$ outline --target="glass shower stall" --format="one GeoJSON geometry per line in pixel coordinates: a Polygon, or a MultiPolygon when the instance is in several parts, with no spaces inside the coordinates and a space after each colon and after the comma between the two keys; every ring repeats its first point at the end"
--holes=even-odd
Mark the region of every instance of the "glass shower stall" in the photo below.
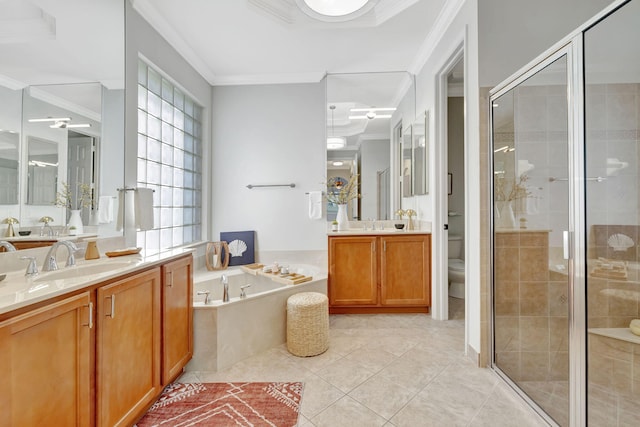
{"type": "Polygon", "coordinates": [[[632,332],[630,323],[640,315],[640,0],[613,2],[610,7],[534,61],[529,68],[491,90],[492,192],[492,368],[510,384],[553,426],[640,426],[640,337],[632,332]]]}

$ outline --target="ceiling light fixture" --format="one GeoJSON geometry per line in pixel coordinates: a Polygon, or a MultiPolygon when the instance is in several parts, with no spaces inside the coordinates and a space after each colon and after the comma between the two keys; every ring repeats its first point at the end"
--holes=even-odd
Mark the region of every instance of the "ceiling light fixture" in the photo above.
{"type": "Polygon", "coordinates": [[[64,121],[58,121],[48,127],[52,128],[56,128],[60,129],[69,128],[86,128],[91,127],[91,125],[87,123],[83,124],[69,124],[68,122],[64,121]]]}
{"type": "Polygon", "coordinates": [[[386,114],[376,114],[375,112],[371,112],[364,115],[354,115],[347,117],[351,120],[366,119],[370,120],[375,119],[387,119],[392,117],[392,115],[386,114]]]}
{"type": "Polygon", "coordinates": [[[344,164],[344,162],[340,161],[334,161],[332,164],[332,165],[337,167],[339,166],[343,166],[344,164]]]}
{"type": "Polygon", "coordinates": [[[42,122],[52,122],[67,121],[71,121],[71,118],[67,117],[59,118],[54,118],[48,117],[50,118],[30,119],[27,121],[31,123],[42,122]]]}
{"type": "Polygon", "coordinates": [[[353,112],[367,112],[386,111],[396,111],[396,107],[386,107],[378,108],[375,107],[371,108],[351,108],[350,111],[353,112]]]}
{"type": "Polygon", "coordinates": [[[313,18],[327,22],[342,22],[355,19],[363,15],[371,10],[376,5],[379,0],[296,0],[297,5],[304,13],[313,18]]]}
{"type": "Polygon", "coordinates": [[[49,117],[49,118],[30,119],[27,121],[31,123],[50,122],[54,122],[49,127],[54,129],[75,128],[88,128],[92,125],[88,123],[78,124],[73,124],[69,123],[72,119],[69,117],[53,118],[49,117]]]}
{"type": "Polygon", "coordinates": [[[346,139],[343,137],[339,137],[335,136],[334,125],[334,111],[337,107],[334,105],[330,105],[331,115],[331,136],[327,138],[327,149],[331,150],[344,148],[346,145],[346,139]]]}

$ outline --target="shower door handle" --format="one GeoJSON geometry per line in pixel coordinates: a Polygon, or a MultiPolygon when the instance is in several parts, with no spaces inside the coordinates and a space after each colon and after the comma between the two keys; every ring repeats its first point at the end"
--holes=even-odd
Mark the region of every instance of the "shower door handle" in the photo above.
{"type": "Polygon", "coordinates": [[[571,257],[571,251],[570,247],[571,241],[571,232],[567,230],[563,231],[563,258],[568,261],[571,257]]]}

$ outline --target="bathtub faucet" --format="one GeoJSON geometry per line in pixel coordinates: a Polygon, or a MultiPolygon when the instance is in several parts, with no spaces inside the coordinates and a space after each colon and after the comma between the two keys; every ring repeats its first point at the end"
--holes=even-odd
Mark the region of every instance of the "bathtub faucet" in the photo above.
{"type": "Polygon", "coordinates": [[[221,277],[221,281],[223,285],[224,289],[223,294],[223,302],[229,302],[228,282],[228,279],[226,275],[224,273],[221,277]]]}
{"type": "Polygon", "coordinates": [[[248,284],[240,287],[241,291],[240,295],[240,299],[245,299],[246,297],[246,293],[245,289],[251,286],[251,284],[248,284]]]}
{"type": "Polygon", "coordinates": [[[197,295],[205,295],[205,297],[204,304],[207,305],[210,303],[209,296],[210,291],[199,291],[198,290],[197,295]]]}

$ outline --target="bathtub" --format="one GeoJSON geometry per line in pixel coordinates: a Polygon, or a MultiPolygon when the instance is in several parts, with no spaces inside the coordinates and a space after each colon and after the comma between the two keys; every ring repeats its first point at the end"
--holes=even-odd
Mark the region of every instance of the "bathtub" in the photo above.
{"type": "Polygon", "coordinates": [[[289,271],[314,277],[311,281],[296,285],[288,285],[273,281],[268,277],[246,273],[239,268],[233,267],[223,271],[195,271],[194,276],[194,356],[186,367],[186,371],[217,371],[228,367],[241,360],[286,342],[286,302],[288,297],[298,292],[314,292],[327,293],[327,274],[317,267],[309,265],[291,265],[289,271]],[[223,288],[220,280],[223,273],[228,277],[230,302],[222,302],[223,288]],[[248,284],[252,285],[245,289],[246,299],[240,299],[240,287],[248,284]],[[209,291],[209,304],[204,304],[205,296],[197,292],[209,291]]]}

